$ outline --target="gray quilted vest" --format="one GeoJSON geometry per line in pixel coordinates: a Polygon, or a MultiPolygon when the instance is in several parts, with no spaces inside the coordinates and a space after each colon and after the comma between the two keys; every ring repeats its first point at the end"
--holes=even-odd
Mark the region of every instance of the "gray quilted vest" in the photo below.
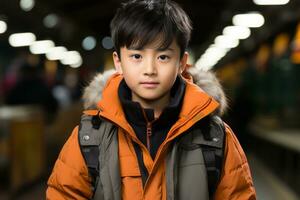
{"type": "MultiPolygon", "coordinates": [[[[173,143],[169,148],[166,158],[166,176],[167,200],[208,200],[212,199],[220,177],[223,160],[225,136],[224,124],[220,118],[214,116],[202,119],[188,131],[172,141],[173,143]]],[[[118,128],[111,123],[96,116],[83,115],[81,119],[79,134],[79,141],[82,153],[88,167],[92,182],[93,199],[98,200],[121,200],[121,181],[119,165],[118,150],[118,128]]]]}

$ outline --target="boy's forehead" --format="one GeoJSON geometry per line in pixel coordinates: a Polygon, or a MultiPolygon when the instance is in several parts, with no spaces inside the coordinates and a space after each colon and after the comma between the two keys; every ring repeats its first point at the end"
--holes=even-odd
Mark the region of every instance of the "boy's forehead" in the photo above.
{"type": "Polygon", "coordinates": [[[127,49],[134,50],[152,49],[156,50],[161,51],[169,50],[174,51],[178,49],[179,51],[179,47],[175,39],[176,38],[174,38],[169,46],[163,47],[162,48],[162,44],[164,44],[164,40],[163,42],[162,39],[156,39],[152,41],[151,41],[145,45],[140,47],[137,45],[133,44],[128,47],[126,47],[127,49]]]}

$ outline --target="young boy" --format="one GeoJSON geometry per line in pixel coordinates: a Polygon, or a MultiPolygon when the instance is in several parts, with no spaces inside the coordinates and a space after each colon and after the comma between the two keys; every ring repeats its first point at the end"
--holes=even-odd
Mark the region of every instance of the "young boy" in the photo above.
{"type": "Polygon", "coordinates": [[[78,132],[86,130],[84,126],[76,127],[61,152],[48,182],[47,199],[123,199],[127,200],[140,199],[150,200],[167,199],[197,199],[206,200],[210,199],[225,200],[254,200],[256,197],[248,164],[245,156],[236,138],[229,127],[225,125],[225,139],[222,172],[215,191],[211,195],[202,151],[203,137],[198,133],[193,133],[194,127],[218,109],[218,103],[190,80],[184,72],[187,64],[188,54],[186,50],[192,30],[190,19],[178,4],[172,1],[154,1],[132,0],[122,5],[111,22],[111,33],[115,48],[113,55],[114,62],[117,72],[110,77],[103,89],[94,82],[90,88],[87,96],[98,95],[101,91],[101,97],[94,107],[89,99],[87,105],[94,110],[86,110],[82,122],[90,116],[100,116],[102,124],[94,138],[84,134],[82,138],[78,132]],[[89,170],[85,162],[87,158],[82,156],[87,152],[78,144],[87,141],[95,145],[98,138],[102,138],[99,147],[99,158],[96,158],[98,179],[89,176],[89,170]],[[115,129],[110,127],[107,123],[112,124],[115,129]]]}

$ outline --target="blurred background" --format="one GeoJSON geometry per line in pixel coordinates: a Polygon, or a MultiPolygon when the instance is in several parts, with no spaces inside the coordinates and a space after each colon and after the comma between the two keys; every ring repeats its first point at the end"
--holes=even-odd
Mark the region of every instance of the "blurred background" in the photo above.
{"type": "MultiPolygon", "coordinates": [[[[113,68],[112,57],[112,44],[109,31],[109,23],[122,0],[0,0],[0,199],[45,199],[46,182],[61,148],[72,130],[79,122],[82,111],[82,102],[81,97],[83,89],[95,74],[113,68]]],[[[191,64],[204,70],[213,70],[220,79],[228,98],[230,107],[224,118],[235,132],[247,155],[257,191],[258,199],[267,200],[289,200],[300,199],[300,106],[300,0],[204,0],[200,1],[188,0],[176,0],[190,16],[193,22],[194,29],[189,49],[191,64]]]]}

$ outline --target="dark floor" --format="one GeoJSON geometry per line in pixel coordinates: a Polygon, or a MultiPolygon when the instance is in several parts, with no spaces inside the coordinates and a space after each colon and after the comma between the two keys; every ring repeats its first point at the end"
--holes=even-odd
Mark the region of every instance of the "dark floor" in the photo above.
{"type": "Polygon", "coordinates": [[[251,170],[258,200],[299,200],[300,198],[300,197],[297,197],[295,193],[285,184],[278,178],[267,169],[263,164],[263,163],[254,156],[252,154],[248,154],[248,160],[251,170]]]}

